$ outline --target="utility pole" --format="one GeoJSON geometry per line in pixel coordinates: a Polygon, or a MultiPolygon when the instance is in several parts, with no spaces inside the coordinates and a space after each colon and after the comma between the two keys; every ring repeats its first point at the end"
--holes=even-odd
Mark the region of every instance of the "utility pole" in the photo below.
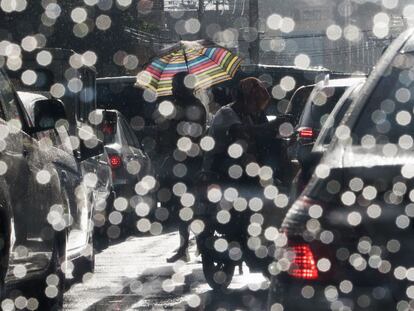
{"type": "Polygon", "coordinates": [[[200,29],[198,34],[201,40],[202,39],[205,37],[204,17],[205,9],[205,0],[198,0],[198,4],[197,17],[200,24],[200,29]]]}
{"type": "Polygon", "coordinates": [[[259,43],[260,45],[259,36],[259,31],[258,27],[259,27],[258,23],[259,19],[259,7],[258,0],[249,0],[249,30],[250,34],[249,39],[253,41],[249,41],[249,54],[251,63],[256,64],[260,63],[259,62],[259,43]],[[254,36],[255,36],[254,40],[252,40],[253,35],[254,36]]]}

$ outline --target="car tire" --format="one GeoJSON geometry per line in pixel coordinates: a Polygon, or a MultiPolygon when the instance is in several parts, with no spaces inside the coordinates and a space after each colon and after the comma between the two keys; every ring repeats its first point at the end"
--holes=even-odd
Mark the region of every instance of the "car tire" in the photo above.
{"type": "Polygon", "coordinates": [[[65,289],[65,277],[64,272],[62,269],[62,265],[66,260],[65,251],[67,246],[61,244],[66,242],[66,235],[62,233],[58,235],[55,239],[52,255],[48,268],[44,276],[39,282],[37,298],[38,296],[41,300],[39,302],[39,310],[48,310],[55,311],[63,309],[63,297],[65,289]],[[65,235],[65,237],[61,236],[65,235]]]}
{"type": "Polygon", "coordinates": [[[9,260],[10,240],[10,220],[8,216],[4,215],[0,215],[0,272],[0,301],[2,301],[5,295],[5,279],[7,272],[9,260]]]}
{"type": "Polygon", "coordinates": [[[94,256],[88,257],[83,256],[75,260],[74,265],[73,271],[72,273],[74,282],[82,282],[83,280],[83,276],[88,273],[93,273],[94,271],[95,265],[94,256]]]}
{"type": "Polygon", "coordinates": [[[113,210],[113,205],[116,198],[116,195],[114,191],[112,191],[106,200],[106,207],[104,223],[100,226],[94,226],[93,231],[93,246],[95,254],[100,252],[109,247],[110,243],[110,238],[108,235],[108,230],[110,227],[110,223],[108,218],[110,214],[113,210]]]}
{"type": "Polygon", "coordinates": [[[276,306],[281,305],[283,308],[283,310],[291,310],[290,306],[289,306],[287,301],[284,299],[285,291],[286,291],[285,287],[281,285],[279,280],[277,276],[273,276],[269,279],[271,280],[270,285],[268,292],[267,306],[266,310],[268,311],[277,310],[276,306]]]}
{"type": "Polygon", "coordinates": [[[90,238],[90,243],[87,243],[90,245],[91,249],[91,253],[87,256],[82,256],[74,260],[74,265],[72,273],[73,278],[75,282],[82,282],[83,280],[83,276],[88,273],[94,273],[95,267],[95,247],[94,242],[95,240],[93,235],[94,231],[93,229],[90,238]]]}

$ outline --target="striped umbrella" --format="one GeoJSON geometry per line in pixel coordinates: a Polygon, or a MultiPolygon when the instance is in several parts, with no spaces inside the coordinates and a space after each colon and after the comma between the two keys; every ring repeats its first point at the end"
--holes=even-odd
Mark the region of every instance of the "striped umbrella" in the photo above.
{"type": "Polygon", "coordinates": [[[181,41],[173,46],[162,51],[160,55],[151,61],[147,67],[137,75],[137,86],[145,89],[149,89],[155,92],[159,96],[167,96],[172,94],[172,79],[175,74],[179,72],[188,72],[192,78],[190,83],[195,89],[206,88],[224,81],[232,79],[240,66],[241,60],[238,56],[232,53],[226,49],[204,40],[197,41],[181,41]]]}

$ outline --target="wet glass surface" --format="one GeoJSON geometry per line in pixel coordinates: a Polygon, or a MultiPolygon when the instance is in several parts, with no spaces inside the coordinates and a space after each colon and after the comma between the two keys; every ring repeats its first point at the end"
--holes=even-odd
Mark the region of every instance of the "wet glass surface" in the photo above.
{"type": "Polygon", "coordinates": [[[414,63],[413,44],[414,4],[409,0],[43,0],[0,0],[0,310],[7,310],[315,310],[412,310],[414,295],[412,219],[414,215],[413,98],[414,63]]]}

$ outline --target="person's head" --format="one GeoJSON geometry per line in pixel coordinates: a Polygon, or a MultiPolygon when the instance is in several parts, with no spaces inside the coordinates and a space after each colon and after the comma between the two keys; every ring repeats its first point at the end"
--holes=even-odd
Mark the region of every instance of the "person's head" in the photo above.
{"type": "Polygon", "coordinates": [[[246,112],[250,114],[255,114],[266,109],[270,101],[270,96],[266,88],[260,80],[254,77],[249,77],[240,81],[238,89],[237,100],[238,104],[241,104],[246,112]]]}
{"type": "Polygon", "coordinates": [[[187,72],[180,72],[176,74],[175,74],[172,80],[172,93],[174,97],[180,97],[178,98],[194,96],[193,95],[192,90],[185,86],[185,79],[187,75],[187,72]]]}

